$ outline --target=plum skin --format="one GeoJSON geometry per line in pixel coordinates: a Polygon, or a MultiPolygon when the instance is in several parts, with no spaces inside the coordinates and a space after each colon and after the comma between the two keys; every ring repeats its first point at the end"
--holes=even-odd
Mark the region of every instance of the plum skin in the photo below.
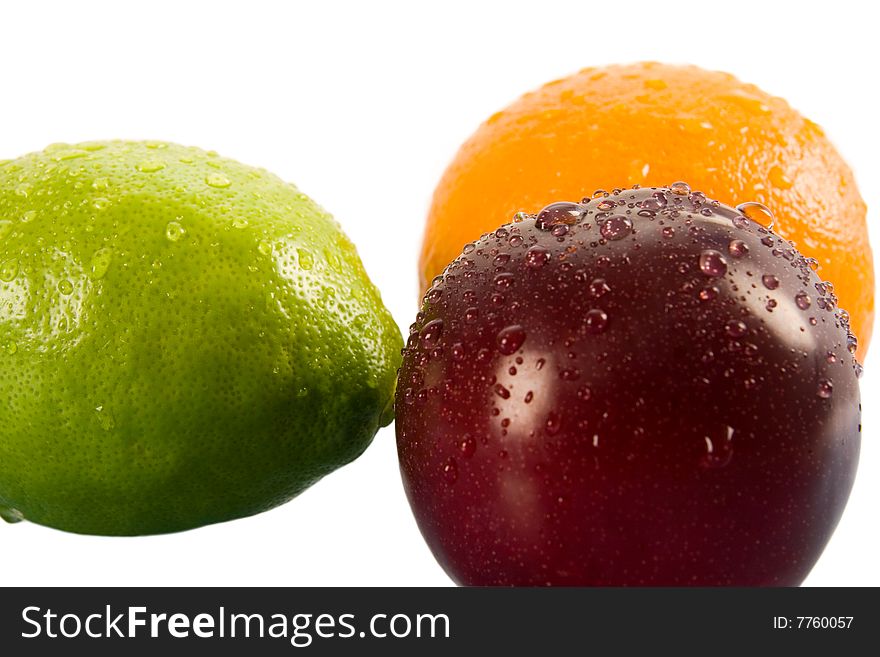
{"type": "Polygon", "coordinates": [[[454,581],[463,585],[736,586],[798,585],[823,551],[844,509],[856,471],[860,440],[860,409],[854,341],[832,292],[788,242],[736,211],[690,191],[650,188],[616,191],[585,202],[581,213],[508,224],[467,247],[428,291],[406,347],[395,396],[397,444],[404,487],[420,529],[437,560],[454,581]]]}

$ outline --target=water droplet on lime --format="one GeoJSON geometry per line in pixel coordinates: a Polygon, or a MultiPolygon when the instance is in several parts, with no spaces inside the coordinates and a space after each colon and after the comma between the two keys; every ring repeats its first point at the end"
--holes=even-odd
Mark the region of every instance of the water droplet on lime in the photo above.
{"type": "Polygon", "coordinates": [[[13,281],[17,276],[19,269],[19,264],[18,259],[12,258],[4,261],[0,266],[0,281],[7,282],[13,281]]]}
{"type": "Polygon", "coordinates": [[[92,257],[90,265],[90,274],[93,279],[102,279],[108,270],[112,261],[113,255],[111,249],[105,247],[95,251],[92,257]]]}
{"type": "Polygon", "coordinates": [[[302,248],[298,248],[297,251],[298,260],[300,268],[307,271],[312,269],[314,265],[314,257],[311,252],[307,250],[302,248]]]}
{"type": "Polygon", "coordinates": [[[175,242],[185,235],[186,231],[184,227],[177,221],[171,221],[166,225],[165,234],[166,238],[170,241],[175,242]]]}
{"type": "Polygon", "coordinates": [[[99,424],[104,431],[109,431],[115,428],[115,419],[111,413],[102,405],[98,405],[95,409],[99,424]]]}
{"type": "Polygon", "coordinates": [[[231,181],[227,177],[220,173],[211,173],[206,176],[205,179],[206,184],[214,188],[224,189],[231,186],[231,181]]]}
{"type": "Polygon", "coordinates": [[[0,506],[0,518],[1,518],[8,523],[12,524],[20,522],[24,520],[24,516],[19,510],[12,507],[0,506]]]}
{"type": "Polygon", "coordinates": [[[166,164],[160,160],[152,159],[141,163],[136,166],[137,170],[143,173],[154,173],[166,168],[166,164]]]}

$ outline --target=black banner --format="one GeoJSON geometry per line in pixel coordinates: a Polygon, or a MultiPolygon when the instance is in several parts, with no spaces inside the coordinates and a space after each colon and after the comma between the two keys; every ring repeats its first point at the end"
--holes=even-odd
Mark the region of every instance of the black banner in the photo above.
{"type": "Polygon", "coordinates": [[[705,654],[736,649],[769,654],[774,650],[829,650],[838,655],[865,645],[877,636],[880,607],[879,589],[400,589],[344,588],[88,589],[20,588],[0,590],[0,643],[4,655],[44,654],[135,655],[210,655],[356,654],[379,651],[384,655],[446,655],[461,648],[511,652],[543,651],[588,654],[599,648],[625,654],[630,651],[661,648],[705,654]]]}

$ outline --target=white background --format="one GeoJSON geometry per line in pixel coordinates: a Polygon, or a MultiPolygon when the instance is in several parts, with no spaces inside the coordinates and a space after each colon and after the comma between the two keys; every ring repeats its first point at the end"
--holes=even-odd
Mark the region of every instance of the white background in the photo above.
{"type": "MultiPolygon", "coordinates": [[[[876,248],[880,185],[876,76],[879,13],[875,3],[671,2],[562,3],[545,0],[517,3],[257,2],[152,2],[0,3],[0,158],[12,158],[56,142],[112,138],[163,139],[201,147],[268,169],[295,183],[339,218],[400,326],[406,328],[416,312],[418,251],[424,218],[434,185],[458,146],[485,118],[527,90],[586,66],[651,59],[727,70],[784,98],[825,128],[854,169],[868,205],[876,248]]],[[[393,427],[387,427],[361,459],[326,478],[291,503],[259,516],[170,536],[125,539],[76,536],[25,523],[0,526],[1,585],[448,585],[448,580],[424,544],[407,505],[398,473],[393,427]]],[[[806,583],[814,585],[880,585],[880,526],[875,501],[880,498],[880,466],[877,353],[871,355],[863,381],[863,453],[856,487],[838,531],[806,583]]]]}

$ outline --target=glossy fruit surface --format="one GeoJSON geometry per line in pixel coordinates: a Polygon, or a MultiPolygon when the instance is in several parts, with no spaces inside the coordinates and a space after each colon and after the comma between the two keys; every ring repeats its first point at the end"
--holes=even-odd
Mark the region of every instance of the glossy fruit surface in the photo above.
{"type": "Polygon", "coordinates": [[[57,146],[0,165],[0,354],[0,512],[7,520],[23,519],[79,533],[139,534],[175,531],[256,513],[286,501],[366,448],[380,424],[388,421],[401,339],[397,328],[366,275],[355,250],[334,219],[300,191],[271,174],[201,150],[163,143],[104,142],[57,146]]]}
{"type": "Polygon", "coordinates": [[[422,291],[460,251],[462,245],[510,220],[516,211],[538,212],[549,199],[578,199],[598,188],[637,184],[656,185],[683,179],[715,199],[733,206],[747,198],[773,208],[776,219],[774,231],[795,242],[802,253],[819,261],[823,278],[834,281],[842,305],[850,311],[853,330],[860,341],[860,358],[866,354],[874,316],[874,278],[865,207],[852,173],[822,129],[790,107],[786,101],[724,73],[708,71],[696,67],[645,63],[586,69],[527,94],[485,121],[460,149],[437,186],[428,217],[420,264],[422,291]]]}
{"type": "Polygon", "coordinates": [[[466,247],[429,290],[409,337],[396,395],[398,449],[405,488],[420,528],[438,561],[457,583],[473,585],[797,585],[811,570],[840,518],[854,478],[861,441],[856,343],[831,287],[789,243],[750,218],[767,219],[766,207],[746,203],[739,212],[677,183],[668,188],[618,190],[576,203],[559,203],[499,228],[466,247]]]}

